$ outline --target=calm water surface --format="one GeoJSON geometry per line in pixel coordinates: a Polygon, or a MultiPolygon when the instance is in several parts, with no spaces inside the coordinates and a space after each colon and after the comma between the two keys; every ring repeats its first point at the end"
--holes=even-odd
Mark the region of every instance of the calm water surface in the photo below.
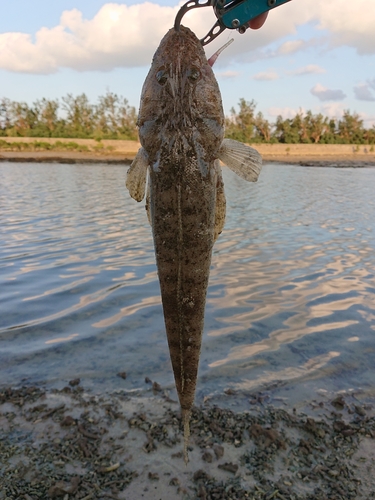
{"type": "MultiPolygon", "coordinates": [[[[226,227],[214,248],[197,394],[197,401],[220,394],[227,388],[237,389],[244,394],[279,386],[281,395],[292,401],[312,397],[317,391],[360,390],[373,397],[375,392],[375,270],[374,201],[375,169],[346,169],[282,166],[264,165],[258,184],[247,184],[230,172],[224,172],[228,206],[226,227]]],[[[129,391],[145,391],[145,375],[172,389],[174,385],[165,334],[151,234],[143,204],[138,204],[130,198],[124,186],[126,168],[121,166],[0,163],[0,385],[41,382],[61,388],[73,377],[80,377],[85,386],[99,391],[123,388],[129,391]],[[128,373],[126,381],[116,376],[120,370],[128,373]]]]}

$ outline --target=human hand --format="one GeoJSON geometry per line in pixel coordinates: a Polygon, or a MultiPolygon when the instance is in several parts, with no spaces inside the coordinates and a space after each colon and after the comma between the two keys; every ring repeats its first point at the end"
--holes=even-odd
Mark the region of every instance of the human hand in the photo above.
{"type": "Polygon", "coordinates": [[[266,20],[268,15],[268,11],[262,14],[261,14],[253,19],[250,20],[248,24],[250,28],[255,30],[258,29],[262,27],[266,20]]]}

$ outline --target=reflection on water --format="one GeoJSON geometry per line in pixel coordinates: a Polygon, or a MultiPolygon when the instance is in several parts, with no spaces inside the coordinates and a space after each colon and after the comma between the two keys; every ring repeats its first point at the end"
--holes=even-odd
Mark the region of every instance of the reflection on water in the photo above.
{"type": "MultiPolygon", "coordinates": [[[[266,165],[257,184],[246,184],[230,172],[225,172],[228,211],[225,229],[215,246],[206,311],[206,324],[201,357],[198,399],[229,387],[250,391],[277,383],[282,384],[288,397],[308,395],[319,389],[371,389],[375,381],[373,363],[375,326],[374,237],[375,204],[372,187],[375,181],[375,170],[320,168],[266,165]]],[[[86,385],[101,389],[123,387],[129,390],[144,388],[145,375],[162,384],[174,387],[165,335],[151,235],[143,205],[130,199],[124,187],[125,168],[120,166],[51,165],[2,163],[0,169],[0,369],[1,384],[18,383],[25,377],[55,385],[63,384],[74,376],[84,379],[86,385]],[[128,375],[126,382],[115,375],[124,369],[128,375]]]]}

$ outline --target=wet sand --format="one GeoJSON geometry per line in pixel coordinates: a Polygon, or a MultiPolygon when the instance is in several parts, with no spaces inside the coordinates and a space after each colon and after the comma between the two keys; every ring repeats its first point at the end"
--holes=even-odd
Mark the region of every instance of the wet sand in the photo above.
{"type": "Polygon", "coordinates": [[[179,407],[158,384],[147,379],[145,383],[148,388],[142,395],[131,395],[123,391],[98,395],[85,391],[78,380],[73,380],[61,390],[32,386],[0,389],[0,500],[61,498],[65,500],[118,499],[170,500],[175,499],[265,499],[297,500],[350,499],[367,500],[375,497],[375,411],[372,404],[362,402],[352,395],[336,395],[309,402],[303,410],[290,408],[284,403],[274,405],[261,393],[249,395],[246,410],[236,411],[227,408],[236,401],[236,394],[228,392],[226,404],[219,407],[210,402],[194,409],[191,423],[190,462],[185,466],[182,454],[182,437],[179,407]]]}

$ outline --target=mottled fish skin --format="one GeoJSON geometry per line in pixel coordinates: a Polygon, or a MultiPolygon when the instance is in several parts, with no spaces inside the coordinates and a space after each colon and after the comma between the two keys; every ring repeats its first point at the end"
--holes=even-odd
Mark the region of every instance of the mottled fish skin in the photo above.
{"type": "Polygon", "coordinates": [[[184,425],[184,448],[186,462],[190,412],[194,401],[203,329],[205,305],[213,244],[224,227],[226,206],[223,183],[219,159],[246,181],[257,181],[261,167],[261,155],[251,147],[230,139],[224,139],[224,116],[219,88],[212,70],[198,38],[187,28],[180,26],[179,32],[172,28],[162,40],[154,56],[152,64],[142,90],[138,122],[140,141],[142,145],[128,172],[126,185],[132,197],[138,201],[144,199],[147,170],[150,174],[146,200],[147,214],[152,227],[165,322],[170,354],[184,425]]]}
{"type": "Polygon", "coordinates": [[[163,39],[154,57],[151,68],[143,87],[138,123],[141,143],[148,156],[150,167],[149,206],[168,342],[179,400],[183,409],[190,410],[194,401],[203,327],[206,296],[215,228],[216,191],[223,185],[217,159],[224,132],[224,117],[219,88],[200,42],[193,32],[181,25],[180,31],[170,30],[163,39]]]}

